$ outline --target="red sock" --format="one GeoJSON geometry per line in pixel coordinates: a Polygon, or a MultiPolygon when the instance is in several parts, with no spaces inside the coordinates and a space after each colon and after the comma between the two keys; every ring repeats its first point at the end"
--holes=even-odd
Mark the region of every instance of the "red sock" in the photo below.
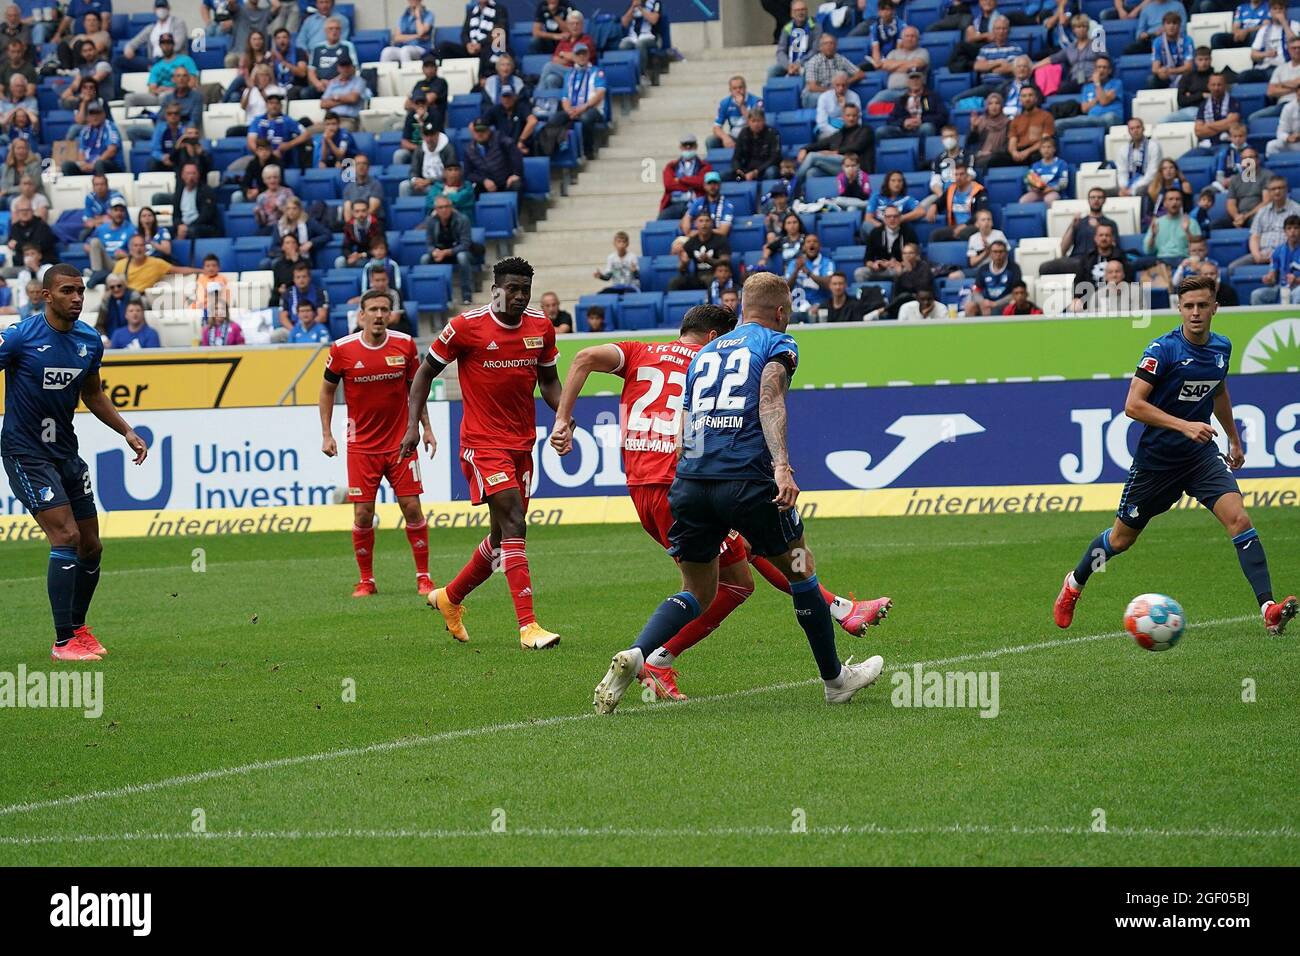
{"type": "Polygon", "coordinates": [[[352,532],[352,538],[355,556],[360,572],[360,580],[365,581],[373,581],[373,554],[375,535],[373,526],[363,529],[354,525],[352,532]]]}
{"type": "MultiPolygon", "coordinates": [[[[790,585],[784,574],[773,564],[765,558],[750,554],[749,559],[752,566],[768,583],[787,594],[791,593],[790,585]]],[[[835,601],[836,595],[819,582],[820,591],[824,601],[829,607],[835,601]]]]}
{"type": "Polygon", "coordinates": [[[665,644],[665,650],[675,657],[696,644],[719,626],[726,617],[742,604],[753,592],[753,588],[745,588],[735,584],[721,583],[714,599],[701,615],[689,623],[665,644]]]}
{"type": "Polygon", "coordinates": [[[427,520],[422,520],[418,525],[407,524],[405,530],[412,552],[418,576],[428,576],[428,535],[427,520]]]}
{"type": "Polygon", "coordinates": [[[485,538],[459,573],[447,586],[446,593],[449,600],[455,604],[461,604],[470,592],[489,578],[493,570],[494,551],[491,546],[489,538],[485,538]]]}
{"type": "Polygon", "coordinates": [[[529,567],[526,554],[526,543],[524,538],[503,539],[501,543],[501,555],[502,565],[510,590],[520,628],[536,621],[533,606],[533,595],[529,567]]]}

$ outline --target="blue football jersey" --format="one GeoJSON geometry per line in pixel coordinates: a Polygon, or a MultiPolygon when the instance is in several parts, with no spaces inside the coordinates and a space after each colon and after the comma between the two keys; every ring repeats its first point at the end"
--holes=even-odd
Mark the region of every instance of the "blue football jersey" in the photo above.
{"type": "MultiPolygon", "coordinates": [[[[1194,345],[1184,337],[1180,326],[1151,342],[1145,350],[1134,375],[1154,386],[1148,401],[1163,412],[1190,422],[1209,423],[1213,412],[1214,397],[1227,378],[1232,345],[1226,337],[1212,332],[1205,346],[1194,345]]],[[[1218,447],[1212,442],[1203,445],[1193,442],[1177,431],[1147,425],[1140,436],[1134,461],[1139,468],[1162,469],[1179,467],[1206,454],[1219,455],[1218,447]]]]}
{"type": "Polygon", "coordinates": [[[798,361],[798,346],[790,335],[748,321],[703,347],[692,361],[688,371],[684,407],[683,455],[677,467],[678,476],[708,479],[772,479],[774,474],[771,456],[763,434],[759,416],[760,383],[764,367],[772,360],[783,362],[792,376],[798,361]]]}
{"type": "Polygon", "coordinates": [[[73,427],[73,416],[88,376],[98,371],[103,353],[102,339],[90,325],[78,321],[68,333],[58,332],[47,322],[43,312],[37,312],[0,334],[0,367],[6,374],[5,412],[0,437],[0,454],[49,460],[61,460],[77,457],[78,444],[73,427]]]}

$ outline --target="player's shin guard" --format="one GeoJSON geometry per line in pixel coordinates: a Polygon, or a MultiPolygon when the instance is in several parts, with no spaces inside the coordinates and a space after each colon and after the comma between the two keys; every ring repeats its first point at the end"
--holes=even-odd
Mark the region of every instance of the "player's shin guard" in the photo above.
{"type": "Polygon", "coordinates": [[[526,540],[522,538],[503,538],[501,544],[501,564],[509,586],[512,600],[516,611],[518,623],[521,628],[536,621],[533,605],[533,593],[529,567],[526,552],[526,540]]]}
{"type": "MultiPolygon", "coordinates": [[[[669,662],[702,640],[720,625],[724,619],[747,600],[753,592],[753,588],[722,582],[714,599],[701,615],[682,628],[662,649],[670,655],[669,662]]],[[[646,659],[651,663],[658,665],[659,661],[651,659],[657,655],[652,655],[646,659]]]]}
{"type": "Polygon", "coordinates": [[[75,579],[72,607],[72,622],[74,629],[85,624],[92,599],[100,578],[101,555],[97,553],[93,556],[78,558],[75,579]]]}
{"type": "Polygon", "coordinates": [[[405,533],[411,549],[418,576],[428,576],[428,533],[427,520],[423,519],[418,525],[406,524],[405,533]]]}
{"type": "Polygon", "coordinates": [[[62,646],[73,638],[75,629],[73,621],[73,607],[78,561],[75,549],[58,547],[51,549],[47,573],[47,586],[56,636],[55,644],[62,646]]]}
{"type": "Polygon", "coordinates": [[[1113,549],[1110,543],[1111,528],[1107,528],[1095,537],[1083,554],[1078,564],[1072,573],[1075,588],[1082,589],[1092,573],[1103,568],[1107,560],[1119,553],[1113,549]]]}
{"type": "Polygon", "coordinates": [[[667,598],[653,613],[633,646],[641,650],[644,659],[649,658],[651,654],[702,613],[698,600],[689,591],[681,591],[667,598]]]}
{"type": "Polygon", "coordinates": [[[500,555],[500,551],[492,548],[489,538],[484,538],[468,562],[446,588],[446,596],[454,604],[461,604],[470,592],[488,579],[492,575],[494,558],[500,555]]]}
{"type": "Polygon", "coordinates": [[[842,670],[835,643],[834,623],[825,601],[820,594],[820,587],[818,578],[814,575],[806,580],[792,583],[791,590],[797,621],[805,631],[821,676],[823,680],[834,680],[842,670]]]}
{"type": "Polygon", "coordinates": [[[374,527],[361,528],[354,525],[352,532],[352,538],[355,557],[360,571],[360,581],[373,581],[373,559],[375,535],[374,527]]]}
{"type": "MultiPolygon", "coordinates": [[[[791,593],[790,583],[783,573],[768,559],[750,554],[748,558],[751,565],[758,573],[774,587],[788,594],[791,593]]],[[[825,602],[831,610],[832,616],[838,620],[847,615],[852,609],[852,602],[840,598],[824,586],[819,585],[820,592],[825,602]]]]}
{"type": "Polygon", "coordinates": [[[1243,572],[1255,594],[1257,602],[1261,607],[1265,604],[1274,600],[1266,555],[1256,529],[1251,528],[1232,539],[1243,572]]]}

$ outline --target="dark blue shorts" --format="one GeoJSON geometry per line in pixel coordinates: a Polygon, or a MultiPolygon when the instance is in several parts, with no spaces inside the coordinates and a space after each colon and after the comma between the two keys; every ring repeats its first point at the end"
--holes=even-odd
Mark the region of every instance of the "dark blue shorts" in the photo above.
{"type": "Polygon", "coordinates": [[[790,550],[790,543],[802,537],[803,526],[797,510],[782,512],[772,501],[778,491],[773,480],[706,480],[677,477],[668,492],[673,522],[668,534],[670,555],[682,561],[705,563],[717,559],[722,542],[733,528],[749,542],[751,552],[761,556],[781,555],[790,550]]]}
{"type": "Polygon", "coordinates": [[[1137,529],[1144,528],[1150,519],[1169,510],[1181,498],[1184,493],[1196,499],[1205,507],[1212,510],[1219,498],[1228,493],[1241,493],[1237,481],[1224,459],[1216,454],[1207,454],[1184,466],[1168,469],[1139,468],[1135,463],[1131,468],[1120,499],[1117,516],[1124,524],[1137,529]]]}
{"type": "Polygon", "coordinates": [[[70,505],[75,519],[79,521],[94,517],[96,509],[88,467],[80,457],[57,461],[17,456],[3,456],[3,462],[13,493],[32,514],[64,505],[70,505]]]}

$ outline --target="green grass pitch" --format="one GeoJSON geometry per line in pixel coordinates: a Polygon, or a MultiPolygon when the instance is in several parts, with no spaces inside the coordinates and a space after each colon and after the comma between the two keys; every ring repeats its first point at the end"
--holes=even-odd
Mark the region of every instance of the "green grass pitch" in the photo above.
{"type": "MultiPolygon", "coordinates": [[[[929,661],[937,671],[997,671],[1001,713],[985,720],[973,709],[896,709],[889,672],[847,707],[828,708],[788,600],[758,579],[755,596],[716,633],[680,660],[687,704],[646,704],[632,695],[611,719],[591,714],[592,686],[678,579],[671,562],[635,525],[532,529],[529,547],[541,622],[564,635],[557,651],[522,653],[504,581],[497,575],[469,599],[470,645],[455,645],[416,595],[405,537],[390,529],[377,536],[379,597],[351,600],[355,572],[347,534],[109,542],[92,621],[112,656],[96,667],[104,672],[105,713],[97,720],[69,710],[0,709],[0,864],[661,864],[979,864],[1294,865],[1299,862],[1300,679],[1294,633],[1267,637],[1226,536],[1207,513],[1164,515],[1135,549],[1093,580],[1069,633],[1052,626],[1049,607],[1064,573],[1107,515],[815,520],[808,528],[823,580],[842,593],[893,596],[895,614],[866,640],[840,637],[841,656],[883,653],[888,668],[929,661]],[[1164,591],[1182,600],[1193,626],[1172,652],[1148,654],[1119,632],[1126,601],[1142,591],[1164,591]],[[206,573],[191,570],[193,547],[206,549],[206,573]],[[355,702],[341,699],[347,681],[355,682],[355,702]]],[[[43,546],[5,546],[0,593],[6,636],[0,670],[50,669],[43,546]]],[[[1300,514],[1275,509],[1255,514],[1281,596],[1300,582],[1300,514]]],[[[431,544],[433,573],[442,582],[457,570],[476,542],[471,532],[435,532],[431,544]]]]}

